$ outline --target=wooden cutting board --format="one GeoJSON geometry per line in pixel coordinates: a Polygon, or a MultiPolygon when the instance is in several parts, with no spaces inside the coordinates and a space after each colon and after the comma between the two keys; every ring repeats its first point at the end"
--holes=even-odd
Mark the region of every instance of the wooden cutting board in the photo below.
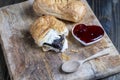
{"type": "MultiPolygon", "coordinates": [[[[22,3],[9,6],[1,8],[0,11],[0,28],[1,42],[4,53],[4,54],[9,71],[11,78],[11,79],[16,80],[93,80],[101,78],[120,72],[120,56],[118,52],[107,35],[105,34],[104,38],[100,41],[97,43],[90,46],[86,46],[86,47],[82,45],[73,38],[70,32],[68,38],[69,48],[66,52],[57,54],[53,52],[43,52],[34,42],[29,32],[30,25],[32,24],[34,20],[38,18],[34,12],[32,8],[32,4],[28,1],[22,3]],[[98,58],[85,63],[81,66],[77,72],[69,74],[63,73],[60,68],[61,64],[66,61],[71,60],[85,59],[86,58],[94,54],[96,54],[101,51],[103,52],[101,53],[106,53],[106,52],[110,53],[109,55],[98,58]]],[[[85,0],[82,0],[85,4],[87,7],[87,12],[85,16],[81,22],[80,23],[88,24],[92,24],[101,25],[93,13],[89,6],[85,0]]],[[[70,31],[71,31],[71,29],[74,24],[75,23],[65,22],[70,31]]]]}

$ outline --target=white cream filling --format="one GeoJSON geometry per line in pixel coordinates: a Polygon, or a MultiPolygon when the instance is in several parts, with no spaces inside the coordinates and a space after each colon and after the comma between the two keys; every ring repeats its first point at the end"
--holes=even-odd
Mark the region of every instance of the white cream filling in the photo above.
{"type": "Polygon", "coordinates": [[[41,46],[43,46],[44,43],[47,43],[52,44],[52,43],[55,39],[59,39],[60,37],[55,30],[51,29],[50,29],[46,36],[45,36],[43,40],[42,38],[42,42],[41,40],[39,44],[41,46]]]}
{"type": "Polygon", "coordinates": [[[60,51],[63,52],[68,48],[68,42],[66,38],[65,39],[62,50],[60,51]]]}
{"type": "MultiPolygon", "coordinates": [[[[41,46],[43,46],[44,43],[47,43],[52,44],[54,40],[59,39],[60,39],[60,37],[56,31],[52,29],[50,29],[46,36],[45,36],[43,40],[42,38],[42,42],[41,40],[39,44],[41,46]]],[[[63,44],[63,47],[61,51],[62,52],[64,52],[68,47],[68,43],[66,38],[63,44]]],[[[67,36],[68,33],[68,32],[69,31],[65,30],[67,36]]]]}

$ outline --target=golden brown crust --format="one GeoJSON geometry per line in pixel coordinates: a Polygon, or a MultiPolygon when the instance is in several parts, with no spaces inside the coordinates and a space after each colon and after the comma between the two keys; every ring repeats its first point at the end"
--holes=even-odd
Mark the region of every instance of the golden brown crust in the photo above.
{"type": "Polygon", "coordinates": [[[62,22],[56,19],[55,17],[51,16],[43,16],[39,18],[33,23],[33,24],[30,29],[30,32],[32,36],[37,44],[44,38],[50,29],[53,29],[57,31],[59,35],[64,34],[63,31],[64,33],[65,29],[67,29],[65,24],[62,22]]]}
{"type": "Polygon", "coordinates": [[[55,16],[62,19],[74,22],[79,22],[85,14],[86,12],[86,8],[84,4],[80,1],[76,0],[35,0],[33,6],[34,11],[39,15],[43,14],[47,14],[55,16]]]}

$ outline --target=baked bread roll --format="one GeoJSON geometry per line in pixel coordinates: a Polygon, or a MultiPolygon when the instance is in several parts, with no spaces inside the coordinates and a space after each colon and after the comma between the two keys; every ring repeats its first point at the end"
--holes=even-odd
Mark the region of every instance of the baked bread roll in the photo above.
{"type": "Polygon", "coordinates": [[[35,0],[33,4],[33,8],[35,12],[39,15],[44,14],[56,16],[58,18],[74,22],[79,22],[84,16],[86,12],[86,8],[84,4],[79,0],[35,0]]]}
{"type": "Polygon", "coordinates": [[[51,16],[43,16],[39,18],[33,23],[33,24],[30,29],[30,32],[35,41],[35,42],[38,46],[42,47],[44,51],[47,51],[52,50],[58,52],[64,52],[68,47],[68,45],[66,37],[68,34],[68,29],[67,29],[65,24],[62,22],[56,19],[55,17],[51,16]]]}

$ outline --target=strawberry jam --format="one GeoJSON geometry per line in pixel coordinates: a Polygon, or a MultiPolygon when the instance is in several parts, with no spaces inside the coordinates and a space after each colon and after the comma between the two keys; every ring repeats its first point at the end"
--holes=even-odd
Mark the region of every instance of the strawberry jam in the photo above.
{"type": "Polygon", "coordinates": [[[104,35],[104,31],[100,26],[94,25],[87,26],[83,24],[79,24],[77,25],[76,25],[73,31],[73,34],[82,41],[86,43],[89,43],[97,40],[103,37],[104,35]]]}

